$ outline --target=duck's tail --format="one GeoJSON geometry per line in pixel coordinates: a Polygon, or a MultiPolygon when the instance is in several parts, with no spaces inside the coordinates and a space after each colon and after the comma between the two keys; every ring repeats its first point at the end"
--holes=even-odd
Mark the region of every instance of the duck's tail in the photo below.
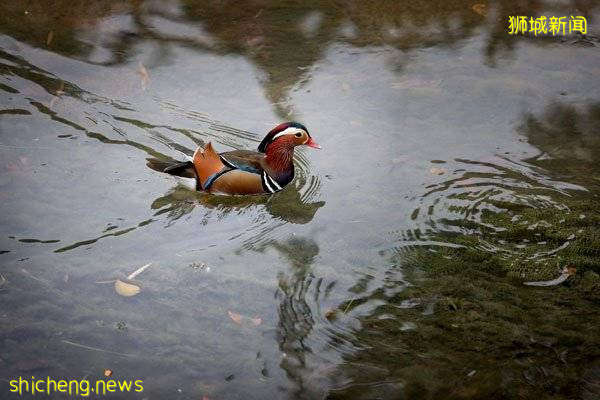
{"type": "Polygon", "coordinates": [[[223,163],[219,154],[215,152],[210,142],[204,146],[203,150],[199,147],[194,153],[192,161],[200,183],[203,189],[207,189],[211,184],[213,179],[226,168],[225,164],[223,163]]]}
{"type": "Polygon", "coordinates": [[[179,162],[171,160],[162,160],[155,158],[147,158],[147,166],[151,169],[160,172],[164,172],[176,176],[195,179],[196,175],[192,161],[179,162]]]}
{"type": "Polygon", "coordinates": [[[220,155],[214,151],[210,142],[202,150],[199,146],[196,150],[191,161],[180,162],[169,160],[162,160],[155,158],[147,158],[147,166],[155,171],[167,173],[176,176],[196,179],[199,184],[198,190],[209,188],[215,178],[227,168],[221,159],[220,155]]]}

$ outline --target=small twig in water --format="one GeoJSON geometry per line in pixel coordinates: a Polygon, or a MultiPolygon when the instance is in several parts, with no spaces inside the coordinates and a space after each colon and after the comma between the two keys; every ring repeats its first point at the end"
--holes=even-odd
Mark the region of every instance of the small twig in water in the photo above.
{"type": "Polygon", "coordinates": [[[37,277],[33,275],[28,271],[22,268],[21,271],[26,275],[33,279],[38,281],[46,285],[49,285],[49,282],[47,281],[37,277]]]}
{"type": "Polygon", "coordinates": [[[32,150],[42,150],[51,149],[51,147],[45,146],[17,146],[2,144],[0,142],[0,147],[3,148],[19,149],[32,150]]]}
{"type": "Polygon", "coordinates": [[[150,266],[153,264],[151,263],[149,263],[139,268],[128,276],[127,279],[132,280],[150,266]]]}
{"type": "Polygon", "coordinates": [[[352,298],[345,308],[343,312],[345,314],[346,314],[349,308],[353,302],[354,300],[354,298],[352,298]]]}
{"type": "Polygon", "coordinates": [[[73,346],[83,348],[89,350],[97,351],[106,353],[113,354],[125,357],[135,357],[135,355],[124,353],[120,353],[95,347],[85,345],[66,340],[63,339],[62,342],[73,346]]]}

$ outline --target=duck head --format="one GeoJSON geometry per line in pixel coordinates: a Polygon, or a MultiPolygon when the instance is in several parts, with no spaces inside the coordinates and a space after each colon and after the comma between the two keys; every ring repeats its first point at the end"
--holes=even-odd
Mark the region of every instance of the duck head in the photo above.
{"type": "Polygon", "coordinates": [[[313,140],[305,126],[296,122],[287,122],[279,125],[272,129],[265,137],[258,147],[258,151],[266,154],[266,163],[280,178],[285,180],[283,175],[288,175],[293,176],[293,156],[295,147],[303,145],[319,149],[322,147],[313,140]]]}
{"type": "Polygon", "coordinates": [[[314,148],[319,149],[322,147],[313,140],[305,126],[296,122],[285,122],[275,127],[267,134],[258,147],[258,151],[268,154],[267,156],[275,151],[292,150],[295,146],[304,145],[314,148]]]}

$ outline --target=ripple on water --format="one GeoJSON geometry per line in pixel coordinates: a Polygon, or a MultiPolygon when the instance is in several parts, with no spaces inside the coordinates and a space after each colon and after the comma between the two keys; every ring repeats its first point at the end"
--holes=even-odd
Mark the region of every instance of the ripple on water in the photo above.
{"type": "Polygon", "coordinates": [[[442,248],[467,248],[499,257],[511,262],[523,277],[538,270],[547,273],[555,268],[557,254],[568,248],[574,232],[563,237],[551,233],[560,228],[566,218],[576,218],[569,206],[570,193],[574,191],[586,191],[583,187],[551,179],[540,169],[524,162],[517,162],[501,156],[484,162],[456,158],[453,163],[454,170],[449,177],[425,186],[425,193],[417,197],[419,205],[410,215],[414,226],[401,232],[401,237],[397,249],[399,253],[409,256],[410,250],[419,247],[427,248],[431,251],[442,248]]]}

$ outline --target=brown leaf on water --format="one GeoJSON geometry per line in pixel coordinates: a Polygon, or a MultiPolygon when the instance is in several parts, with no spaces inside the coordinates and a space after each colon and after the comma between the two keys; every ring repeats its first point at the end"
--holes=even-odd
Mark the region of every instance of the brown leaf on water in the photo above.
{"type": "Polygon", "coordinates": [[[130,297],[138,294],[141,290],[139,286],[121,281],[121,280],[117,279],[115,282],[114,286],[117,293],[122,296],[126,297],[130,297]]]}
{"type": "Polygon", "coordinates": [[[112,370],[108,369],[104,369],[103,374],[106,377],[112,376],[113,372],[112,370]]]}
{"type": "Polygon", "coordinates": [[[54,34],[54,33],[52,30],[48,32],[46,43],[49,47],[52,42],[54,34]]]}
{"type": "Polygon", "coordinates": [[[334,320],[337,316],[337,311],[331,308],[329,308],[325,311],[324,315],[326,319],[330,321],[334,320]]]}
{"type": "Polygon", "coordinates": [[[149,84],[150,79],[149,74],[147,70],[141,62],[140,61],[139,66],[137,72],[140,75],[141,79],[141,86],[143,90],[146,90],[149,84]]]}
{"type": "Polygon", "coordinates": [[[59,87],[56,91],[55,94],[58,96],[64,94],[65,85],[64,81],[60,81],[59,87]]]}
{"type": "Polygon", "coordinates": [[[435,167],[431,167],[429,171],[431,175],[442,175],[446,173],[448,171],[444,168],[435,167]]]}
{"type": "Polygon", "coordinates": [[[228,310],[228,314],[231,320],[238,324],[252,325],[256,326],[261,325],[263,321],[262,318],[258,317],[251,317],[242,315],[228,310]]]}
{"type": "Polygon", "coordinates": [[[487,7],[485,4],[477,3],[472,6],[472,10],[476,13],[483,16],[486,16],[488,12],[487,7]]]}
{"type": "Polygon", "coordinates": [[[244,318],[242,315],[235,313],[231,311],[227,311],[229,316],[235,323],[240,324],[243,322],[243,318],[244,318]]]}

